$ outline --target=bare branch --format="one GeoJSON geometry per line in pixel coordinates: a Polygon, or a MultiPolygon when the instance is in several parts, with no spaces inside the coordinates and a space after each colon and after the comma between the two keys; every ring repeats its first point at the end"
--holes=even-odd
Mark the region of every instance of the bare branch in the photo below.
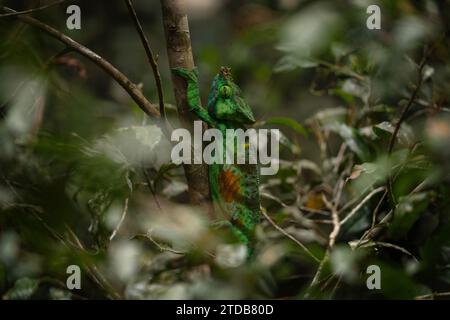
{"type": "MultiPolygon", "coordinates": [[[[194,60],[193,56],[187,15],[184,9],[183,0],[160,0],[162,9],[163,20],[166,38],[166,44],[170,68],[182,67],[191,71],[194,67],[194,60]]],[[[192,203],[204,205],[212,217],[214,211],[211,204],[208,173],[208,166],[205,164],[195,164],[189,165],[184,165],[185,175],[187,180],[189,197],[192,203]]],[[[172,75],[172,79],[179,118],[182,126],[193,132],[193,121],[197,119],[189,110],[187,98],[187,84],[185,80],[178,76],[172,75]]]]}
{"type": "MultiPolygon", "coordinates": [[[[104,276],[99,270],[93,262],[87,261],[83,263],[83,265],[91,277],[102,289],[106,291],[109,297],[113,299],[123,299],[123,297],[114,287],[104,276]]],[[[86,253],[88,252],[87,250],[79,238],[71,228],[66,224],[66,228],[70,237],[72,238],[72,242],[74,242],[78,249],[86,253]]]]}
{"type": "Polygon", "coordinates": [[[186,253],[186,252],[175,250],[169,247],[164,246],[159,243],[155,240],[153,238],[151,235],[151,233],[150,231],[144,235],[140,235],[143,237],[147,239],[155,245],[156,245],[161,252],[167,251],[178,255],[185,255],[186,253]]]}
{"type": "Polygon", "coordinates": [[[128,206],[129,198],[127,198],[125,199],[124,208],[121,217],[119,221],[119,222],[114,230],[111,235],[109,239],[111,241],[113,240],[120,228],[123,222],[124,221],[128,211],[128,206]]]}
{"type": "Polygon", "coordinates": [[[419,296],[415,297],[415,300],[434,300],[435,297],[450,297],[450,292],[437,292],[439,293],[435,293],[424,295],[419,296]]]}
{"type": "Polygon", "coordinates": [[[406,117],[408,111],[415,101],[419,93],[423,80],[423,68],[424,68],[431,50],[424,49],[426,50],[418,66],[418,71],[417,69],[418,77],[417,82],[415,85],[411,95],[407,103],[402,111],[399,119],[395,126],[394,131],[391,137],[389,144],[388,150],[388,154],[392,153],[398,133],[402,124],[406,117]]]}
{"type": "Polygon", "coordinates": [[[320,262],[319,266],[313,278],[305,295],[305,298],[309,298],[311,292],[310,290],[316,286],[319,282],[323,269],[327,261],[329,260],[332,248],[333,248],[337,237],[340,231],[341,224],[339,220],[339,217],[337,209],[338,201],[333,204],[323,195],[322,198],[324,203],[326,207],[330,210],[332,217],[333,228],[329,235],[328,247],[323,258],[320,262]]]}
{"type": "Polygon", "coordinates": [[[332,217],[333,227],[333,229],[329,236],[329,242],[328,246],[330,250],[334,245],[340,230],[340,228],[343,223],[344,222],[340,223],[338,214],[336,206],[338,204],[332,205],[323,195],[323,200],[328,209],[330,209],[332,217]]]}
{"type": "Polygon", "coordinates": [[[59,0],[52,3],[35,8],[27,10],[21,11],[11,12],[4,14],[0,14],[0,18],[18,16],[23,15],[30,14],[44,10],[54,6],[55,6],[59,5],[68,0],[59,0]]]}
{"type": "MultiPolygon", "coordinates": [[[[123,87],[136,103],[147,115],[155,117],[160,117],[160,114],[156,107],[150,102],[147,99],[143,94],[137,85],[133,83],[120,71],[109,62],[88,48],[77,42],[63,33],[44,23],[31,17],[19,15],[16,18],[25,23],[37,28],[63,43],[70,48],[89,59],[112,77],[118,84],[123,87]]],[[[1,7],[3,11],[12,13],[18,12],[6,7],[1,7]]]]}
{"type": "Polygon", "coordinates": [[[266,208],[261,207],[261,212],[268,222],[276,229],[284,235],[293,241],[298,245],[310,256],[317,262],[320,262],[320,260],[303,244],[298,240],[276,224],[268,215],[265,209],[266,208]]]}
{"type": "Polygon", "coordinates": [[[162,85],[161,77],[155,56],[151,48],[149,41],[144,32],[141,24],[137,16],[137,14],[134,8],[132,0],[125,0],[126,4],[127,4],[128,10],[132,18],[146,53],[148,60],[153,72],[156,84],[158,94],[159,106],[159,110],[162,118],[165,118],[165,114],[164,97],[162,85]]]}
{"type": "Polygon", "coordinates": [[[376,207],[375,208],[372,213],[372,218],[371,229],[373,229],[376,224],[378,213],[384,200],[388,193],[386,189],[379,201],[376,207]]]}
{"type": "Polygon", "coordinates": [[[344,224],[358,212],[364,204],[370,200],[374,195],[385,190],[385,187],[380,187],[376,189],[375,189],[371,192],[355,207],[352,210],[341,222],[342,226],[344,224]]]}
{"type": "Polygon", "coordinates": [[[391,248],[399,251],[411,257],[417,262],[418,262],[418,259],[410,252],[404,248],[401,247],[397,245],[385,242],[370,242],[366,244],[358,247],[367,247],[378,246],[382,247],[391,248]]]}

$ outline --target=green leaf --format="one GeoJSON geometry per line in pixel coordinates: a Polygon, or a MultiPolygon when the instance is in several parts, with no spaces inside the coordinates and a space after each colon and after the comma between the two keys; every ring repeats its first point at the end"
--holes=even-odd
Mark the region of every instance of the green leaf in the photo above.
{"type": "MultiPolygon", "coordinates": [[[[406,124],[402,124],[399,130],[396,138],[399,143],[406,146],[409,146],[413,144],[415,140],[414,133],[411,127],[406,124]]],[[[384,121],[372,127],[373,131],[379,138],[383,138],[387,139],[391,137],[394,132],[394,127],[390,122],[384,121]]]]}
{"type": "Polygon", "coordinates": [[[369,92],[368,88],[362,85],[357,81],[353,79],[345,79],[340,85],[340,89],[344,92],[354,97],[357,97],[364,101],[366,100],[369,94],[369,92]]]}
{"type": "Polygon", "coordinates": [[[389,114],[394,113],[396,109],[390,106],[383,104],[379,104],[374,106],[373,105],[370,109],[370,112],[375,113],[385,113],[389,114]]]}
{"type": "Polygon", "coordinates": [[[265,123],[265,124],[274,125],[281,125],[286,126],[292,129],[297,132],[297,133],[306,137],[308,137],[308,133],[306,129],[299,123],[295,120],[290,118],[282,117],[275,117],[268,119],[265,123]]]}
{"type": "Polygon", "coordinates": [[[349,104],[353,103],[354,99],[353,95],[347,92],[340,88],[335,88],[330,90],[331,93],[341,98],[348,104],[349,104]]]}
{"type": "Polygon", "coordinates": [[[333,125],[335,123],[340,123],[345,122],[348,112],[347,108],[341,107],[337,107],[335,108],[331,108],[325,109],[316,113],[313,117],[308,119],[307,121],[316,120],[320,122],[323,126],[333,125]]]}
{"type": "Polygon", "coordinates": [[[16,281],[14,287],[7,292],[5,296],[5,299],[14,300],[26,300],[30,299],[37,290],[39,286],[40,282],[40,280],[35,279],[23,278],[16,281]]]}
{"type": "Polygon", "coordinates": [[[292,71],[298,68],[310,68],[317,67],[319,63],[310,58],[304,57],[296,57],[289,55],[285,56],[283,56],[276,64],[274,68],[274,72],[278,73],[292,71]]]}
{"type": "Polygon", "coordinates": [[[295,144],[284,134],[280,131],[279,134],[279,143],[283,146],[287,148],[291,152],[294,154],[299,155],[301,151],[300,147],[296,144],[295,144]]]}
{"type": "Polygon", "coordinates": [[[374,133],[380,138],[388,139],[389,138],[392,136],[394,129],[394,128],[391,123],[390,123],[386,121],[376,125],[372,128],[374,133]]]}
{"type": "Polygon", "coordinates": [[[394,212],[394,217],[392,222],[389,228],[389,232],[394,239],[398,239],[405,235],[410,230],[413,225],[417,220],[422,212],[428,207],[429,197],[428,193],[417,193],[400,198],[397,206],[394,212]]]}
{"type": "Polygon", "coordinates": [[[345,141],[348,146],[360,159],[364,161],[370,159],[370,150],[360,134],[355,129],[348,126],[342,123],[335,123],[329,126],[329,128],[332,131],[336,133],[345,141]]]}

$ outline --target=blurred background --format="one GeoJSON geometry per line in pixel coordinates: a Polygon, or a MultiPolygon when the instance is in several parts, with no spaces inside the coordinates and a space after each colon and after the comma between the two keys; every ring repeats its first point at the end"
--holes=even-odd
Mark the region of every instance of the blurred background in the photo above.
{"type": "MultiPolygon", "coordinates": [[[[264,177],[260,188],[263,204],[272,221],[262,218],[257,231],[258,241],[254,260],[246,264],[242,247],[229,243],[228,235],[208,228],[208,221],[202,209],[189,205],[183,169],[170,163],[170,143],[152,119],[145,116],[123,89],[93,63],[74,53],[55,57],[65,47],[35,28],[0,15],[0,296],[5,299],[117,299],[275,298],[360,299],[422,299],[445,298],[450,290],[449,170],[450,166],[450,41],[450,0],[365,1],[285,0],[240,1],[224,0],[186,0],[194,58],[199,69],[202,98],[206,102],[211,80],[221,66],[229,66],[261,126],[281,129],[281,169],[276,176],[264,177]],[[82,272],[81,290],[67,290],[68,265],[80,265],[82,272]],[[381,268],[381,290],[368,290],[366,267],[376,264],[381,268]],[[367,29],[367,6],[377,4],[381,9],[381,30],[367,29]],[[327,253],[334,209],[342,221],[336,242],[327,253]],[[394,140],[393,153],[388,148],[403,108],[408,107],[394,140]],[[320,260],[325,260],[315,282],[320,260]],[[297,242],[307,245],[309,254],[297,242]]],[[[81,30],[66,29],[67,3],[32,14],[103,56],[140,86],[151,102],[158,103],[154,78],[124,1],[79,1],[72,2],[81,7],[81,30]]],[[[177,123],[161,10],[159,1],[133,1],[159,63],[169,120],[177,123]]],[[[51,1],[13,1],[0,3],[17,11],[40,6],[51,1]]]]}

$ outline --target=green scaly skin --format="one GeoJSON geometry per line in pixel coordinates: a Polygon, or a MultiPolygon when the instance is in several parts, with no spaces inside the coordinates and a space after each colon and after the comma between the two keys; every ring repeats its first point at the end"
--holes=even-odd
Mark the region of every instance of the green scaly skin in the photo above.
{"type": "MultiPolygon", "coordinates": [[[[254,241],[255,227],[259,223],[260,215],[259,180],[259,169],[258,165],[244,164],[211,164],[209,170],[210,190],[216,212],[223,216],[226,224],[230,226],[233,233],[239,241],[248,246],[250,256],[254,248],[254,241]]],[[[172,69],[173,73],[187,80],[187,97],[190,110],[211,127],[220,130],[224,138],[223,142],[225,147],[226,129],[246,129],[246,126],[256,122],[250,107],[244,100],[240,89],[234,82],[229,68],[223,67],[213,80],[209,96],[207,109],[202,108],[198,83],[198,72],[196,68],[192,71],[181,68],[172,69]]],[[[234,148],[244,148],[248,153],[247,146],[237,146],[236,142],[234,148]]]]}

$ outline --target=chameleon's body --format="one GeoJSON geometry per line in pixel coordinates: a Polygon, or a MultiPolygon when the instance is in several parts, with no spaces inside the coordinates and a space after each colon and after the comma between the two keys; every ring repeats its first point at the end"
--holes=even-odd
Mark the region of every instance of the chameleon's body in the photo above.
{"type": "MultiPolygon", "coordinates": [[[[211,194],[216,212],[220,214],[228,221],[232,231],[239,241],[247,245],[251,252],[253,252],[255,227],[260,220],[259,177],[258,166],[254,164],[222,164],[216,163],[209,166],[209,180],[211,194]]],[[[233,81],[229,68],[223,67],[213,80],[206,110],[201,105],[198,82],[198,74],[196,69],[190,71],[179,68],[173,70],[174,73],[186,79],[188,85],[187,90],[189,109],[212,128],[218,129],[222,133],[224,145],[226,140],[226,129],[245,129],[246,125],[253,124],[255,120],[250,108],[243,98],[240,89],[233,81]]],[[[240,145],[235,144],[235,148],[245,148],[248,157],[248,151],[246,145],[240,145]]]]}

